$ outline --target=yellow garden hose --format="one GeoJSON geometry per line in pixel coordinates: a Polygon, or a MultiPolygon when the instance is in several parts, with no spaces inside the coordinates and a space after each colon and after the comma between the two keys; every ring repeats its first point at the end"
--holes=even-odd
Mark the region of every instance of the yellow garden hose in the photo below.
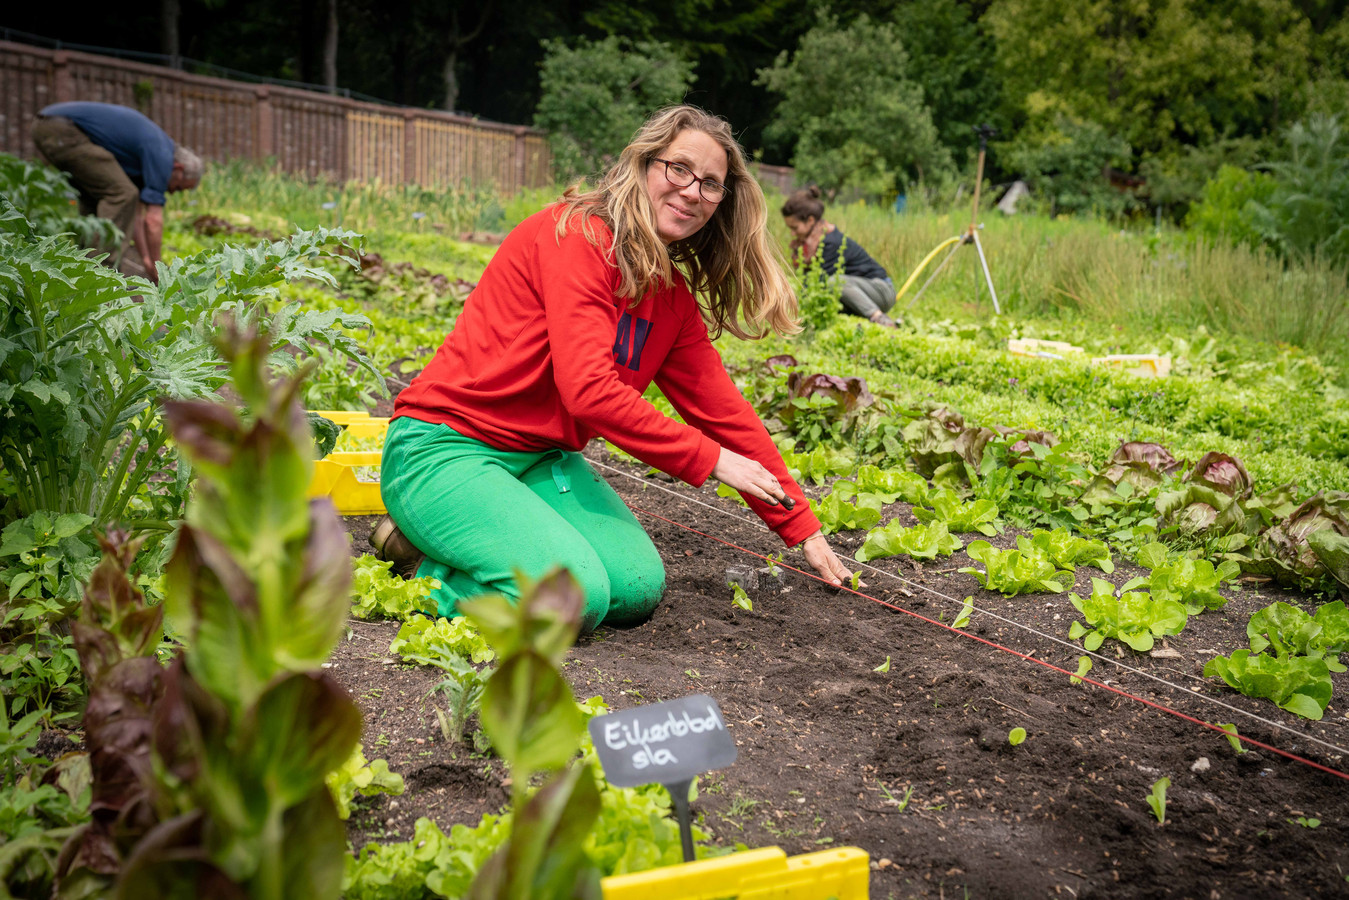
{"type": "Polygon", "coordinates": [[[944,249],[952,244],[964,240],[965,234],[954,236],[942,242],[928,254],[899,289],[896,295],[896,303],[911,286],[927,265],[944,249]]]}

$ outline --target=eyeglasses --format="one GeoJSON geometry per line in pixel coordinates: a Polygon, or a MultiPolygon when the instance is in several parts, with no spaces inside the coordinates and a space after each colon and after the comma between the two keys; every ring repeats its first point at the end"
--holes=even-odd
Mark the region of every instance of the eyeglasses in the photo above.
{"type": "Polygon", "coordinates": [[[731,193],[729,187],[709,178],[699,178],[685,165],[662,158],[653,158],[653,162],[664,163],[666,179],[673,185],[680,187],[686,187],[696,182],[699,184],[699,192],[702,198],[713,203],[719,202],[731,193]]]}

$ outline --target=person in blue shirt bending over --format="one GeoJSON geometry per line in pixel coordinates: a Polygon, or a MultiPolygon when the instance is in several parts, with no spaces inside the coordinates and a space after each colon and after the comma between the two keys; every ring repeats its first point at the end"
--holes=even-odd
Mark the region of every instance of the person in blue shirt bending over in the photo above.
{"type": "Polygon", "coordinates": [[[792,193],[780,208],[786,225],[793,236],[790,249],[794,266],[810,259],[819,249],[821,269],[825,276],[833,276],[838,270],[842,257],[844,283],[840,300],[845,311],[886,327],[896,327],[896,323],[887,314],[896,301],[896,289],[886,270],[857,243],[845,238],[841,230],[824,219],[824,205],[819,187],[813,186],[792,193]]]}
{"type": "Polygon", "coordinates": [[[195,188],[202,176],[202,162],[195,153],[176,144],[160,127],[138,111],[122,106],[97,102],[69,102],[50,105],[42,109],[30,133],[40,153],[50,163],[67,174],[79,194],[80,212],[112,221],[124,234],[121,245],[113,250],[109,263],[127,274],[142,275],[157,283],[156,263],[160,258],[166,193],[195,188]],[[134,242],[136,256],[127,253],[129,240],[134,242]]]}

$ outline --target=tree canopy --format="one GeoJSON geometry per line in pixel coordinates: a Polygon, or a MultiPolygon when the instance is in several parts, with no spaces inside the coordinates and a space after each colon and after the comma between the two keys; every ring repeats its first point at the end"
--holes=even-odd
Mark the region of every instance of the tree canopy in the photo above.
{"type": "Polygon", "coordinates": [[[909,77],[909,61],[895,25],[861,15],[845,28],[832,14],[821,12],[817,24],[802,37],[795,53],[782,52],[772,66],[761,70],[758,81],[781,98],[768,134],[797,140],[792,162],[802,177],[832,191],[849,186],[872,193],[889,194],[923,177],[944,176],[952,166],[950,151],[941,143],[920,85],[909,77]]]}
{"type": "Polygon", "coordinates": [[[1136,194],[1181,216],[1223,164],[1244,168],[1276,158],[1289,128],[1313,114],[1345,117],[1349,107],[1349,0],[1079,0],[1068,13],[1058,0],[773,0],[522,0],[468,4],[453,0],[166,0],[102,17],[73,17],[44,4],[19,5],[7,15],[8,26],[70,42],[140,51],[164,51],[260,75],[318,83],[324,79],[325,47],[336,41],[336,83],[344,88],[414,107],[448,107],[496,121],[549,123],[560,132],[558,157],[571,172],[588,169],[614,148],[633,116],[678,96],[728,118],[748,151],[771,163],[797,162],[804,175],[835,191],[847,185],[875,195],[970,168],[975,124],[990,121],[1002,134],[991,147],[988,172],[998,181],[1028,175],[1051,182],[1072,168],[1083,186],[1099,164],[1145,179],[1136,194]],[[661,79],[675,73],[672,59],[688,69],[680,90],[617,84],[647,66],[661,79]],[[590,122],[575,116],[603,96],[612,99],[590,122]],[[162,23],[177,21],[179,40],[169,41],[162,23]]]}

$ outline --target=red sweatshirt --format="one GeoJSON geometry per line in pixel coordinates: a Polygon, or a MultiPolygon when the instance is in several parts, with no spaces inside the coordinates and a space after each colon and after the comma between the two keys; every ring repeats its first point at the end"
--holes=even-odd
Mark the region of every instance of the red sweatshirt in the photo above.
{"type": "Polygon", "coordinates": [[[797,502],[793,511],[745,496],[752,509],[790,546],[821,528],[754,410],[736,389],[711,341],[696,300],[683,279],[648,294],[634,307],[618,296],[619,270],[605,258],[613,237],[600,221],[593,221],[601,246],[592,245],[576,226],[559,241],[555,236],[557,205],[529,217],[506,237],[432,362],[396,399],[394,415],[448,425],[458,432],[503,450],[536,452],[556,448],[577,451],[598,434],[639,459],[696,487],[706,481],[718,460],[721,446],[762,463],[797,502]],[[688,425],[663,415],[641,395],[654,380],[688,425]]]}

